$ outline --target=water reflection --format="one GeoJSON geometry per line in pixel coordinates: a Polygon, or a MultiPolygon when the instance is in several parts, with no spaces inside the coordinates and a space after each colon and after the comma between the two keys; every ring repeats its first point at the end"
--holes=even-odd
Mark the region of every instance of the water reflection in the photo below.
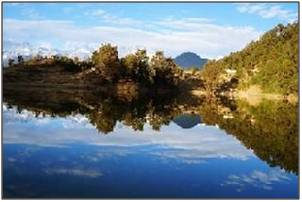
{"type": "Polygon", "coordinates": [[[297,106],[286,103],[277,103],[266,101],[257,106],[250,106],[244,102],[238,102],[223,99],[215,100],[204,99],[172,94],[166,97],[162,94],[136,95],[130,99],[104,93],[73,90],[45,90],[29,89],[20,91],[13,89],[4,91],[3,121],[4,163],[4,197],[89,197],[114,197],[173,198],[178,197],[192,198],[196,197],[203,198],[250,198],[288,198],[297,197],[298,151],[298,125],[297,106]]]}
{"type": "Polygon", "coordinates": [[[173,123],[174,122],[178,125],[183,128],[191,128],[202,122],[202,120],[200,116],[195,114],[182,114],[178,116],[173,119],[173,123]]]}
{"type": "Polygon", "coordinates": [[[278,168],[273,168],[266,173],[261,171],[255,170],[250,173],[241,175],[232,174],[228,176],[228,178],[223,184],[222,182],[222,186],[232,186],[236,187],[236,191],[240,192],[242,191],[248,186],[258,187],[267,190],[271,190],[273,189],[272,185],[276,182],[282,182],[286,184],[289,184],[290,179],[287,175],[286,177],[285,171],[278,168]]]}
{"type": "Polygon", "coordinates": [[[92,125],[88,124],[88,120],[78,115],[77,121],[73,118],[69,117],[65,119],[61,118],[54,119],[50,117],[45,119],[35,118],[31,112],[25,111],[20,114],[13,113],[15,109],[10,109],[4,112],[4,118],[12,114],[16,115],[13,122],[8,121],[5,128],[5,133],[10,135],[4,137],[4,142],[8,144],[32,144],[40,146],[61,147],[71,147],[71,145],[80,143],[90,145],[106,145],[126,147],[138,146],[157,145],[161,147],[160,151],[152,152],[153,155],[164,157],[177,159],[180,157],[187,161],[208,158],[234,158],[244,160],[251,156],[251,151],[247,150],[232,136],[226,136],[224,132],[212,126],[205,126],[199,125],[189,130],[186,130],[185,136],[180,127],[173,123],[165,127],[155,133],[150,125],[145,125],[144,131],[133,133],[133,129],[126,127],[119,123],[115,130],[108,136],[104,137],[99,135],[92,125]],[[25,127],[31,128],[30,133],[24,135],[25,127]],[[23,119],[26,113],[26,123],[23,119]]]}
{"type": "Polygon", "coordinates": [[[123,124],[131,127],[135,130],[142,131],[145,123],[151,125],[154,130],[159,130],[162,125],[168,125],[171,120],[185,111],[192,111],[191,107],[196,106],[202,101],[192,96],[184,95],[176,96],[174,91],[167,94],[162,94],[146,93],[138,95],[134,95],[130,94],[121,96],[113,94],[113,95],[99,91],[68,91],[54,90],[52,89],[44,91],[33,89],[24,89],[20,90],[16,89],[11,89],[4,92],[4,97],[9,107],[12,105],[16,105],[19,112],[25,109],[32,111],[37,117],[41,116],[64,117],[77,114],[81,114],[88,118],[91,124],[93,124],[102,134],[106,134],[112,132],[117,122],[123,122],[123,124]]]}
{"type": "Polygon", "coordinates": [[[235,111],[231,111],[227,108],[213,104],[208,104],[208,108],[202,108],[200,113],[204,115],[204,122],[208,124],[217,124],[229,134],[234,135],[239,140],[248,148],[253,150],[256,155],[267,162],[272,166],[278,165],[287,170],[297,173],[298,171],[298,106],[284,102],[263,101],[257,106],[251,106],[244,102],[237,101],[237,108],[235,111]],[[232,117],[231,119],[225,117],[226,114],[232,117]]]}

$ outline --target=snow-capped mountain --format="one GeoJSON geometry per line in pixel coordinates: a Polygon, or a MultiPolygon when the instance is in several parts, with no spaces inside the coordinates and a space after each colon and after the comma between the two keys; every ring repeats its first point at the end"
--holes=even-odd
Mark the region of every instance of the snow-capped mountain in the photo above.
{"type": "Polygon", "coordinates": [[[83,48],[79,48],[81,49],[76,49],[68,51],[65,51],[65,55],[71,58],[77,57],[81,60],[85,60],[89,58],[89,57],[92,53],[95,50],[91,49],[90,50],[83,48]]]}
{"type": "MultiPolygon", "coordinates": [[[[38,55],[43,56],[48,56],[57,55],[66,56],[72,58],[78,57],[81,60],[85,60],[89,58],[92,54],[98,47],[98,43],[88,44],[78,44],[74,43],[69,45],[67,50],[62,50],[50,48],[46,46],[40,46],[31,44],[27,42],[16,42],[12,40],[4,40],[3,47],[2,58],[3,56],[3,65],[5,68],[8,64],[8,59],[14,59],[16,62],[18,55],[22,55],[25,61],[33,57],[38,55]]],[[[134,52],[138,49],[144,49],[144,47],[138,46],[118,46],[119,57],[123,57],[128,54],[134,52]]],[[[151,49],[146,53],[150,58],[156,51],[151,49]]]]}
{"type": "Polygon", "coordinates": [[[12,59],[17,60],[18,55],[22,55],[25,60],[27,60],[33,57],[38,55],[43,56],[62,55],[64,55],[72,58],[77,57],[81,60],[85,60],[86,59],[90,56],[93,51],[93,49],[92,48],[88,49],[82,48],[78,49],[66,50],[61,50],[49,48],[41,46],[35,46],[27,42],[15,42],[10,40],[6,40],[3,44],[3,50],[2,54],[3,58],[3,66],[7,66],[8,60],[8,59],[12,59]]]}

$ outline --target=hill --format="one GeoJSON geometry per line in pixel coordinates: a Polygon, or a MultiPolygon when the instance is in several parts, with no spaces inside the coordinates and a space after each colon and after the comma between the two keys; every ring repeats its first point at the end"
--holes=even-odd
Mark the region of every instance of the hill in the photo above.
{"type": "Polygon", "coordinates": [[[271,30],[265,33],[259,40],[250,42],[243,50],[231,54],[217,61],[213,60],[208,62],[202,70],[202,77],[207,90],[214,91],[226,91],[232,88],[243,90],[255,85],[260,86],[261,90],[266,93],[289,94],[298,94],[298,66],[299,26],[297,22],[286,26],[280,24],[271,30]]]}
{"type": "Polygon", "coordinates": [[[209,60],[207,59],[202,58],[196,54],[192,52],[185,52],[175,58],[174,61],[175,63],[184,69],[192,68],[196,68],[201,69],[204,64],[209,60]]]}

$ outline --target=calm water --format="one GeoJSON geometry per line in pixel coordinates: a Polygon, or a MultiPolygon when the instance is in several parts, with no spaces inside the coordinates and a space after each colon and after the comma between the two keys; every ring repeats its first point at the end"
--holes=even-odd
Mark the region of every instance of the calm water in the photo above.
{"type": "Polygon", "coordinates": [[[265,101],[255,107],[243,102],[225,102],[203,100],[185,97],[177,98],[170,96],[161,97],[132,96],[126,99],[80,92],[61,92],[33,90],[27,92],[9,91],[4,93],[3,118],[3,194],[5,198],[166,198],[298,198],[298,121],[297,106],[286,103],[276,103],[265,101]]]}

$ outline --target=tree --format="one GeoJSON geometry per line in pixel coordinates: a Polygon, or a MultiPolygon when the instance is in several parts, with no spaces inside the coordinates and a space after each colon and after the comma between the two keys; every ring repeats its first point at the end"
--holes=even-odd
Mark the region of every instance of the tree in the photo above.
{"type": "Polygon", "coordinates": [[[152,69],[151,71],[148,61],[149,63],[149,58],[145,49],[141,49],[143,50],[137,50],[135,54],[138,59],[138,80],[142,83],[148,84],[153,83],[152,73],[152,69]]]}
{"type": "Polygon", "coordinates": [[[116,46],[112,46],[111,44],[105,44],[100,47],[98,51],[93,52],[92,58],[92,62],[97,71],[101,73],[101,74],[106,80],[111,81],[115,80],[118,76],[120,64],[119,65],[118,51],[116,46]]]}
{"type": "Polygon", "coordinates": [[[8,63],[9,67],[12,67],[14,62],[14,59],[10,59],[12,58],[8,59],[8,63]]]}
{"type": "Polygon", "coordinates": [[[164,57],[164,53],[161,51],[157,51],[153,57],[152,58],[150,63],[151,73],[154,79],[154,82],[160,85],[163,84],[168,84],[175,85],[177,81],[176,80],[177,76],[175,76],[179,73],[177,65],[174,62],[172,58],[166,58],[164,57]]]}
{"type": "Polygon", "coordinates": [[[78,64],[80,60],[79,61],[79,57],[74,57],[74,63],[77,64],[78,64]]]}
{"type": "Polygon", "coordinates": [[[121,59],[121,62],[123,71],[123,75],[125,75],[127,77],[133,78],[138,74],[139,64],[138,57],[134,54],[130,54],[121,59]]]}
{"type": "Polygon", "coordinates": [[[267,32],[257,41],[253,41],[240,51],[232,53],[228,56],[216,61],[212,61],[207,63],[202,70],[202,75],[205,85],[209,91],[214,91],[220,88],[220,86],[230,86],[224,84],[229,81],[223,80],[225,69],[232,69],[237,71],[236,76],[238,83],[238,89],[245,89],[252,85],[260,85],[264,92],[283,94],[284,95],[293,93],[294,94],[298,94],[298,73],[299,67],[298,63],[299,55],[299,27],[298,23],[293,23],[286,26],[280,24],[273,29],[267,32]]]}
{"type": "Polygon", "coordinates": [[[24,62],[24,60],[22,56],[20,54],[18,57],[18,64],[23,64],[24,62]]]}
{"type": "Polygon", "coordinates": [[[92,66],[92,62],[89,60],[85,61],[81,61],[79,64],[79,65],[81,69],[81,71],[84,71],[91,68],[92,66]]]}
{"type": "Polygon", "coordinates": [[[123,75],[124,75],[133,79],[141,83],[148,84],[152,83],[151,69],[150,68],[148,63],[149,59],[147,55],[146,50],[142,49],[143,50],[138,49],[134,54],[130,54],[128,55],[124,58],[122,58],[121,63],[123,75]]]}

